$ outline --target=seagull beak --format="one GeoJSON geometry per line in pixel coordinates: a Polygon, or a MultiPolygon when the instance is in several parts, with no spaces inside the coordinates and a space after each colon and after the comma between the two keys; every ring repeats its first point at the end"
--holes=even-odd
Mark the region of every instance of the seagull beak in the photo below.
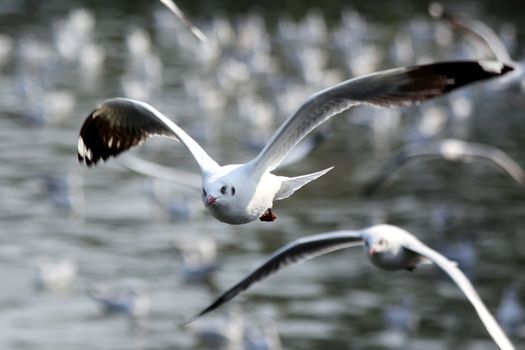
{"type": "Polygon", "coordinates": [[[209,207],[209,205],[213,205],[216,202],[217,198],[210,195],[210,196],[207,197],[206,203],[209,207]]]}
{"type": "Polygon", "coordinates": [[[372,255],[376,253],[376,250],[372,247],[371,246],[368,250],[369,255],[372,255]]]}

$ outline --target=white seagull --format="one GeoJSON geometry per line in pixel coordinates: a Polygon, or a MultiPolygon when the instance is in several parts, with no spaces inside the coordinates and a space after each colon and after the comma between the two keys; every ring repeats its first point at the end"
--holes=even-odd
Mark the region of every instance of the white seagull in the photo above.
{"type": "Polygon", "coordinates": [[[479,143],[467,142],[462,140],[449,138],[434,142],[420,143],[414,143],[406,145],[394,153],[384,164],[377,174],[362,187],[361,193],[366,196],[370,196],[398,169],[409,161],[430,159],[435,158],[441,158],[450,162],[470,162],[477,159],[483,161],[500,169],[507,174],[521,186],[525,186],[525,172],[519,164],[503,151],[493,146],[479,143]]]}
{"type": "Polygon", "coordinates": [[[202,178],[202,201],[214,217],[223,222],[231,224],[244,224],[255,220],[272,221],[276,218],[271,209],[274,201],[287,198],[301,187],[327,173],[332,167],[315,173],[289,178],[271,173],[282,162],[295,145],[317,127],[332,117],[356,105],[364,104],[385,107],[410,105],[439,96],[469,83],[503,75],[514,68],[496,61],[455,61],[387,70],[348,80],[314,94],[303,103],[296,112],[287,119],[274,134],[270,140],[254,159],[244,164],[233,164],[221,166],[206,153],[197,142],[173,122],[149,104],[140,101],[122,98],[115,98],[104,101],[88,116],[81,128],[78,143],[78,160],[90,166],[142,143],[152,136],[170,137],[183,143],[193,156],[200,167],[202,178]]]}
{"type": "Polygon", "coordinates": [[[395,226],[382,224],[355,231],[338,231],[319,234],[295,240],[279,249],[257,268],[233,287],[224,293],[210,305],[185,324],[217,308],[230,300],[253,284],[264,279],[291,264],[300,263],[331,252],[351,247],[363,245],[365,253],[372,263],[382,269],[391,271],[405,269],[413,271],[419,263],[434,263],[450,276],[470,301],[487,330],[501,350],[511,350],[515,349],[510,341],[486,307],[471,283],[458,267],[456,263],[451,261],[436,251],[427,246],[407,231],[395,226]]]}

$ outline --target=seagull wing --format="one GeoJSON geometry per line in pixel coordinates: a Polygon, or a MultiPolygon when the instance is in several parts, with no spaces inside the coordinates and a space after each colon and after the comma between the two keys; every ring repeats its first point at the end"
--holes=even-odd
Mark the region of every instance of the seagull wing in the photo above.
{"type": "Polygon", "coordinates": [[[512,61],[510,54],[502,41],[492,28],[491,28],[483,22],[474,18],[468,18],[463,16],[451,14],[445,11],[441,17],[450,24],[453,29],[469,36],[483,45],[489,50],[496,60],[507,63],[511,63],[512,61]]]}
{"type": "Polygon", "coordinates": [[[179,169],[175,169],[151,162],[145,160],[137,157],[126,155],[118,159],[118,163],[128,169],[145,176],[171,182],[182,186],[200,190],[202,181],[200,175],[193,173],[184,171],[179,169]]]}
{"type": "Polygon", "coordinates": [[[374,73],[346,81],[312,95],[295,113],[286,120],[274,134],[265,147],[251,163],[253,173],[257,176],[261,176],[265,172],[274,170],[283,160],[293,147],[315,128],[332,117],[356,105],[363,104],[386,107],[395,106],[410,105],[439,96],[470,83],[502,75],[514,69],[501,63],[493,61],[458,61],[431,64],[395,69],[374,73]]]}
{"type": "Polygon", "coordinates": [[[484,325],[500,349],[505,350],[514,350],[514,347],[492,315],[486,307],[478,294],[470,282],[460,269],[452,262],[442,255],[416,239],[410,239],[403,243],[406,248],[429,259],[447,273],[463,292],[474,307],[484,325]]]}
{"type": "Polygon", "coordinates": [[[80,162],[84,162],[89,166],[96,163],[101,159],[105,160],[112,156],[116,156],[122,152],[142,143],[152,136],[161,136],[173,138],[181,141],[195,158],[203,173],[211,172],[219,166],[200,146],[197,142],[173,122],[147,103],[135,100],[123,98],[115,98],[104,101],[88,116],[81,128],[78,143],[78,158],[80,162]]]}
{"type": "Polygon", "coordinates": [[[253,284],[264,279],[289,265],[303,262],[334,251],[363,244],[361,231],[335,231],[299,239],[289,243],[278,250],[267,260],[246,277],[230,289],[224,293],[211,304],[187,322],[186,324],[191,322],[197,318],[216,309],[250,287],[253,284]]]}
{"type": "Polygon", "coordinates": [[[505,172],[521,185],[525,185],[525,172],[521,166],[512,158],[502,150],[490,145],[477,143],[467,143],[467,157],[478,158],[487,161],[495,165],[505,172]]]}
{"type": "Polygon", "coordinates": [[[386,162],[375,176],[365,184],[361,190],[362,194],[367,197],[371,196],[395,171],[407,162],[412,160],[424,158],[442,158],[449,161],[467,161],[476,158],[490,163],[498,167],[505,172],[521,185],[525,184],[525,172],[518,163],[503,151],[495,147],[489,145],[477,143],[472,143],[457,139],[445,139],[435,142],[409,144],[396,151],[392,157],[386,162]]]}

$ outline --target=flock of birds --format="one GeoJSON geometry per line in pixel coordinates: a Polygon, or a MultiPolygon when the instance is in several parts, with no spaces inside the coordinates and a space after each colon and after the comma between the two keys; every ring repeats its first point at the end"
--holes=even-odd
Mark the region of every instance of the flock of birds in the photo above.
{"type": "MultiPolygon", "coordinates": [[[[222,111],[227,102],[214,91],[219,89],[241,96],[235,103],[240,115],[245,113],[250,132],[239,144],[256,152],[256,156],[248,162],[222,165],[211,157],[199,143],[209,143],[211,129],[220,124],[220,119],[213,115],[206,125],[194,125],[186,132],[175,122],[153,106],[154,102],[164,104],[158,97],[163,66],[140,29],[132,29],[127,43],[130,54],[129,73],[124,76],[121,89],[126,97],[111,98],[100,103],[89,115],[81,127],[77,146],[78,160],[90,167],[114,157],[124,167],[148,177],[173,183],[176,191],[188,197],[172,201],[164,186],[152,189],[151,198],[178,220],[197,220],[202,213],[193,206],[196,190],[205,209],[221,223],[243,225],[258,220],[280,225],[273,202],[281,200],[294,201],[293,195],[297,190],[306,191],[321,177],[329,174],[332,167],[304,175],[289,177],[276,174],[284,167],[289,167],[306,158],[330,137],[330,119],[363,104],[364,122],[378,134],[389,123],[372,119],[395,118],[395,107],[418,105],[428,100],[451,93],[451,110],[458,120],[472,111],[473,97],[468,95],[469,84],[490,80],[501,89],[525,89],[520,63],[513,60],[497,34],[477,20],[448,13],[438,4],[431,4],[430,14],[473,41],[473,45],[489,53],[488,58],[435,62],[425,56],[422,64],[377,71],[377,53],[358,39],[347,38],[346,31],[359,32],[359,17],[349,14],[341,28],[334,33],[334,49],[347,53],[348,73],[357,78],[344,81],[345,74],[323,68],[327,59],[312,47],[327,42],[327,29],[313,13],[301,28],[283,20],[276,28],[284,45],[297,46],[299,41],[308,40],[301,49],[291,50],[289,60],[301,73],[301,81],[288,86],[278,79],[267,38],[258,18],[241,23],[244,34],[238,36],[239,56],[219,62],[218,55],[232,49],[233,33],[224,19],[216,18],[209,29],[200,31],[171,0],[161,0],[189,31],[184,31],[164,12],[158,12],[157,22],[166,26],[162,42],[197,59],[206,70],[222,72],[206,86],[201,79],[187,77],[183,83],[187,94],[186,103],[179,101],[182,114],[185,108],[200,108],[207,116],[222,111]],[[155,136],[166,137],[182,144],[191,155],[200,169],[200,174],[172,168],[123,153],[155,136]],[[253,88],[269,91],[275,96],[275,111],[270,112],[268,107],[251,95],[243,95],[238,87],[252,76],[262,84],[253,88]],[[278,114],[289,115],[274,133],[272,129],[278,114]],[[364,48],[360,55],[349,52],[352,47],[364,48]],[[167,37],[173,29],[179,33],[176,39],[167,37]],[[294,106],[299,95],[304,102],[294,106]]],[[[496,318],[489,311],[471,283],[464,264],[433,249],[402,228],[383,223],[357,230],[345,230],[323,233],[294,240],[279,249],[185,324],[215,310],[252,286],[284,268],[342,249],[361,246],[369,260],[379,269],[412,271],[422,264],[432,264],[443,270],[457,285],[471,304],[489,334],[500,349],[515,349],[507,334],[514,335],[525,317],[518,300],[518,287],[513,285],[506,292],[496,318]]],[[[361,192],[364,197],[372,196],[400,166],[421,159],[440,158],[450,162],[469,162],[481,160],[505,173],[520,185],[525,185],[525,173],[518,163],[503,151],[491,145],[464,141],[459,137],[435,140],[435,116],[428,112],[428,121],[422,120],[416,132],[406,137],[419,142],[409,143],[391,155],[377,174],[366,183],[361,192]]],[[[94,79],[104,57],[103,49],[88,34],[93,25],[85,13],[79,13],[56,32],[64,46],[58,48],[60,55],[78,63],[80,71],[87,72],[85,82],[94,79]],[[78,42],[69,42],[74,31],[78,42]]],[[[121,312],[138,319],[149,311],[148,287],[132,285],[114,289],[94,288],[89,294],[106,312],[121,312]]],[[[190,242],[180,242],[182,272],[187,282],[206,280],[217,268],[217,248],[213,240],[197,239],[190,242]]],[[[42,289],[64,288],[76,274],[77,267],[69,261],[44,261],[39,266],[37,285],[42,289]]],[[[56,92],[56,101],[29,113],[28,121],[39,124],[72,112],[75,98],[56,92]]],[[[54,205],[60,208],[78,208],[71,196],[69,179],[45,175],[40,177],[54,205]]],[[[418,56],[416,42],[408,51],[406,38],[396,36],[391,53],[393,62],[404,64],[418,56]]],[[[242,322],[234,309],[232,327],[227,338],[241,339],[247,349],[247,342],[263,338],[260,334],[249,337],[235,325],[242,322]]],[[[28,79],[21,82],[21,97],[36,107],[35,96],[45,93],[41,86],[37,92],[28,79]]],[[[273,327],[269,327],[273,344],[268,349],[281,348],[273,327]]],[[[423,42],[429,38],[413,36],[410,40],[423,42]]]]}
{"type": "MultiPolygon", "coordinates": [[[[273,211],[273,203],[291,196],[299,189],[327,173],[331,168],[305,175],[288,177],[273,174],[298,143],[331,118],[354,106],[363,105],[382,107],[409,106],[440,96],[471,83],[510,74],[518,67],[500,45],[495,47],[491,36],[486,42],[494,52],[495,61],[483,60],[442,62],[376,72],[335,84],[308,97],[289,118],[285,120],[253,160],[242,164],[221,165],[211,158],[201,146],[179,126],[148,103],[130,98],[115,98],[104,101],[88,116],[81,128],[78,143],[78,160],[89,166],[118,155],[154,136],[168,137],[182,143],[192,155],[201,170],[202,184],[202,201],[207,210],[218,220],[230,224],[245,224],[255,220],[274,221],[277,217],[273,211]]],[[[290,264],[297,263],[338,250],[355,246],[364,246],[366,254],[373,264],[384,270],[414,270],[420,263],[432,263],[444,270],[464,293],[475,309],[486,328],[500,349],[514,349],[513,345],[481,299],[468,279],[454,262],[427,246],[410,233],[398,227],[383,224],[356,231],[341,231],[325,233],[296,240],[278,250],[265,262],[198,314],[194,319],[214,310],[254,284],[290,264]]],[[[516,162],[502,151],[488,145],[475,144],[449,138],[433,144],[410,145],[396,154],[379,175],[366,186],[365,193],[369,195],[401,164],[414,157],[441,157],[450,161],[467,161],[478,158],[494,163],[520,184],[524,183],[524,172],[516,162]]],[[[446,19],[456,27],[479,34],[479,30],[460,18],[443,13],[433,5],[430,13],[446,19]]],[[[204,40],[200,31],[197,37],[204,40]]]]}

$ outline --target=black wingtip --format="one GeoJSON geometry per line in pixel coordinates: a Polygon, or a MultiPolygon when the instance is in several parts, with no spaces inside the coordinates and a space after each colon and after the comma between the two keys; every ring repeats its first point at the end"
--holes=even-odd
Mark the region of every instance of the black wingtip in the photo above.
{"type": "Polygon", "coordinates": [[[451,91],[469,84],[493,78],[499,77],[515,70],[512,65],[497,61],[485,60],[477,61],[463,61],[435,63],[417,67],[407,73],[413,77],[415,84],[423,84],[436,85],[435,87],[441,90],[441,94],[447,92],[451,91]],[[429,77],[433,77],[433,79],[426,79],[429,77]],[[418,77],[425,80],[417,79],[418,77]]]}
{"type": "Polygon", "coordinates": [[[204,315],[212,311],[218,307],[217,302],[215,302],[215,303],[211,305],[197,314],[179,324],[180,327],[185,327],[199,318],[204,315]]]}

